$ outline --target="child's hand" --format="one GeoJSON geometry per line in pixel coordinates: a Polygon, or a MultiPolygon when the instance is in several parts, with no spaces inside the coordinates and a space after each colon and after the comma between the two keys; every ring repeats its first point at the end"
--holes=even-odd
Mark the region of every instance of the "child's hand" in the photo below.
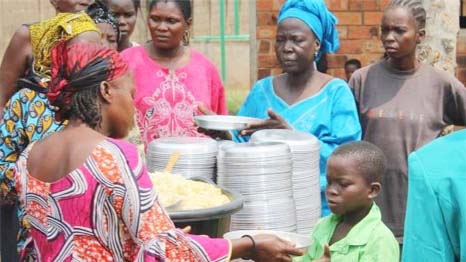
{"type": "Polygon", "coordinates": [[[324,249],[324,253],[322,257],[317,260],[317,262],[331,262],[330,254],[330,250],[328,245],[325,245],[324,249]]]}

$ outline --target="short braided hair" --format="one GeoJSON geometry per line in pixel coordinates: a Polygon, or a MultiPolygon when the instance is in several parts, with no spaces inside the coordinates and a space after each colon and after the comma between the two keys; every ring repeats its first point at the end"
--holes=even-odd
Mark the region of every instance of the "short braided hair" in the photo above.
{"type": "Polygon", "coordinates": [[[74,67],[68,75],[63,65],[60,69],[59,75],[55,81],[59,81],[63,78],[69,79],[68,86],[71,88],[63,90],[63,96],[67,92],[72,92],[71,97],[71,103],[66,104],[60,98],[52,105],[62,107],[60,111],[62,117],[65,119],[79,118],[89,126],[94,129],[100,126],[101,120],[101,115],[99,99],[100,86],[101,82],[106,80],[110,74],[110,62],[105,58],[97,57],[83,68],[74,67]]]}
{"type": "Polygon", "coordinates": [[[422,0],[392,0],[389,5],[388,5],[386,10],[394,8],[403,8],[409,11],[415,19],[418,29],[425,29],[426,23],[426,12],[422,4],[422,0]]]}

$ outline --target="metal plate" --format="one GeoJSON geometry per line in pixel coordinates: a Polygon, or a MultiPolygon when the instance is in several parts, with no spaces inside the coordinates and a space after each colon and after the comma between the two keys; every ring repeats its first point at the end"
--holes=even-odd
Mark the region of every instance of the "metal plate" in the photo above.
{"type": "Polygon", "coordinates": [[[238,116],[220,115],[201,115],[199,116],[195,116],[194,119],[195,122],[199,127],[210,130],[226,131],[237,130],[241,130],[247,127],[248,124],[260,121],[262,121],[262,119],[247,117],[238,116]]]}

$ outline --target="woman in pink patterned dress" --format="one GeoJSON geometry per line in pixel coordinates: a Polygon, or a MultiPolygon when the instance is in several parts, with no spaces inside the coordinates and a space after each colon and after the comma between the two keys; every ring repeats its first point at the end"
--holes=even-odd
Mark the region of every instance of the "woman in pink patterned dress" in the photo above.
{"type": "Polygon", "coordinates": [[[63,130],[31,144],[22,152],[15,169],[15,187],[19,200],[21,224],[24,228],[25,243],[21,249],[21,261],[153,261],[181,262],[227,261],[231,258],[248,256],[260,261],[291,261],[290,254],[300,254],[288,243],[270,235],[249,236],[236,240],[213,239],[203,236],[186,235],[182,230],[177,229],[157,200],[157,196],[135,146],[120,139],[126,136],[133,123],[134,109],[133,103],[134,87],[132,76],[127,66],[116,51],[97,45],[80,43],[71,45],[61,44],[52,51],[52,82],[48,96],[50,103],[58,109],[56,117],[70,122],[63,130]]]}
{"type": "Polygon", "coordinates": [[[133,71],[136,83],[135,105],[137,110],[137,120],[145,146],[151,141],[159,137],[176,136],[201,136],[194,125],[193,116],[198,110],[198,106],[202,106],[218,114],[227,114],[223,86],[217,70],[213,64],[203,55],[187,46],[189,39],[189,28],[192,22],[191,1],[170,0],[166,1],[152,0],[149,4],[148,26],[150,31],[152,40],[144,45],[127,49],[122,54],[123,58],[128,61],[129,67],[133,71]]]}

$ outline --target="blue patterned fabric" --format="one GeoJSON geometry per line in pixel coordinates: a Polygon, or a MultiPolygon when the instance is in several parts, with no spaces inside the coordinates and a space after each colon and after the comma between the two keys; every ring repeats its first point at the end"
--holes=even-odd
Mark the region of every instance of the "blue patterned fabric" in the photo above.
{"type": "Polygon", "coordinates": [[[4,110],[3,121],[0,125],[0,185],[2,189],[2,193],[7,193],[12,196],[3,195],[2,197],[11,199],[15,197],[13,175],[13,171],[16,161],[20,154],[27,146],[30,143],[59,130],[63,127],[62,123],[56,122],[54,118],[54,111],[49,107],[49,103],[45,94],[36,92],[30,89],[23,88],[11,97],[4,110]]]}
{"type": "MultiPolygon", "coordinates": [[[[273,77],[268,77],[257,82],[246,99],[237,115],[266,119],[268,118],[267,109],[272,109],[286,120],[291,127],[297,130],[310,133],[319,139],[321,148],[320,157],[320,167],[321,175],[320,179],[322,200],[322,215],[326,215],[330,213],[325,198],[325,188],[327,183],[326,176],[326,167],[327,159],[336,147],[344,143],[361,139],[361,129],[355,102],[354,98],[346,82],[340,79],[335,79],[326,84],[317,94],[300,101],[290,106],[283,100],[275,94],[272,81],[273,77]]],[[[233,132],[233,137],[236,142],[245,142],[249,140],[249,137],[239,136],[237,132],[233,132]]]]}

